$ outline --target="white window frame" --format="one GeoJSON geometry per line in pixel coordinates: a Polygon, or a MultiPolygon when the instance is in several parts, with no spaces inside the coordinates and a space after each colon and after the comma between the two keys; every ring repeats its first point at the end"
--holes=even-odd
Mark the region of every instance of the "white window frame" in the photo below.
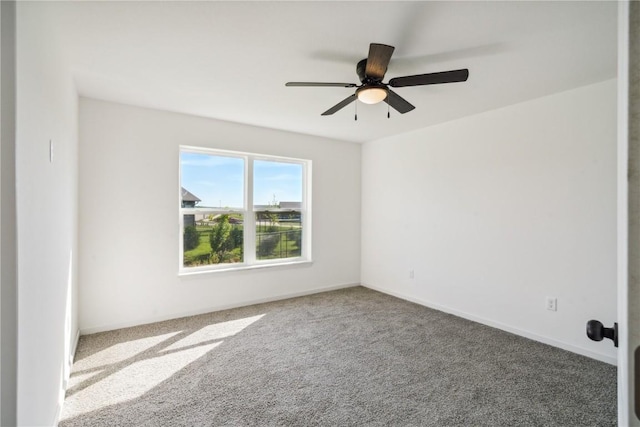
{"type": "MultiPolygon", "coordinates": [[[[178,204],[179,228],[178,246],[179,250],[179,275],[187,275],[203,273],[250,269],[306,263],[312,262],[311,253],[312,230],[311,195],[311,176],[312,160],[217,149],[180,145],[178,158],[179,166],[178,204]],[[253,172],[255,160],[273,161],[277,162],[297,164],[302,166],[302,201],[300,211],[302,227],[302,241],[301,256],[297,257],[263,260],[257,260],[256,255],[256,212],[264,212],[264,209],[255,210],[253,200],[253,172]],[[183,152],[195,153],[227,157],[240,158],[244,159],[244,180],[243,193],[244,206],[240,208],[182,208],[182,170],[180,159],[183,152]],[[191,267],[184,267],[184,249],[183,244],[184,222],[184,215],[211,214],[232,214],[234,213],[243,215],[243,263],[225,263],[191,267]]],[[[285,209],[269,209],[268,212],[289,212],[295,210],[285,209]]]]}

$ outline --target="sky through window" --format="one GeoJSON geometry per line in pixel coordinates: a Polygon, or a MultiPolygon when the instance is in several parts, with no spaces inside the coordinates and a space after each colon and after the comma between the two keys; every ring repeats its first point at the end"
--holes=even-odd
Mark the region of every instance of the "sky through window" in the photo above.
{"type": "MultiPolygon", "coordinates": [[[[243,208],[244,170],[244,158],[215,155],[182,151],[180,155],[181,173],[181,186],[200,199],[197,207],[230,208],[243,208]]],[[[283,201],[294,202],[302,202],[302,164],[260,160],[254,160],[254,205],[267,205],[283,201]]]]}

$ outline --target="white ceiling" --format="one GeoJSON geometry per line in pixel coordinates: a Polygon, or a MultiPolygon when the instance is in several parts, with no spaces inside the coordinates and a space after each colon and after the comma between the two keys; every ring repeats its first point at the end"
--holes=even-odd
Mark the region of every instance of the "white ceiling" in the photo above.
{"type": "Polygon", "coordinates": [[[231,2],[99,2],[40,3],[30,6],[48,8],[47,14],[63,55],[72,67],[80,95],[89,97],[356,142],[369,141],[612,78],[616,75],[617,2],[231,2]],[[392,111],[390,120],[386,118],[387,104],[369,105],[354,103],[330,117],[319,114],[354,92],[351,88],[285,88],[286,81],[359,82],[354,69],[357,62],[366,57],[371,41],[396,46],[385,80],[393,77],[462,68],[471,70],[468,82],[420,87],[399,88],[395,91],[417,107],[404,116],[392,111]],[[354,105],[358,104],[358,121],[354,121],[354,105]]]}

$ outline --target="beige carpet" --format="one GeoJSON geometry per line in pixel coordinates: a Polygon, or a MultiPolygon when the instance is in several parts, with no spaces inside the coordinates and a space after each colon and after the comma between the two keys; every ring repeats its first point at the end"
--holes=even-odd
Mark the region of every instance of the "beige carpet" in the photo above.
{"type": "Polygon", "coordinates": [[[590,359],[360,287],[353,288],[81,337],[60,426],[258,426],[341,425],[514,426],[612,426],[616,424],[616,368],[590,359]]]}

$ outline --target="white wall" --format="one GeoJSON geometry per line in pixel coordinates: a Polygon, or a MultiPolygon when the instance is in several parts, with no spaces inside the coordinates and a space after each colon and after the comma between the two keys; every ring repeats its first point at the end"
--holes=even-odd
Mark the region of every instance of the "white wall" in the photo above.
{"type": "Polygon", "coordinates": [[[77,254],[77,94],[69,71],[63,65],[65,60],[59,54],[56,40],[52,37],[46,15],[48,6],[32,2],[17,2],[17,125],[16,155],[18,264],[18,424],[26,426],[54,425],[64,394],[64,384],[69,371],[69,361],[77,327],[74,292],[76,282],[77,254]],[[49,140],[54,144],[53,162],[49,161],[49,140]]]}
{"type": "Polygon", "coordinates": [[[363,145],[362,154],[362,283],[367,286],[615,364],[616,351],[610,342],[594,343],[585,337],[585,323],[592,318],[611,326],[616,317],[616,81],[612,80],[363,145]],[[558,297],[557,312],[545,310],[546,296],[558,297]],[[415,270],[415,279],[408,278],[410,269],[415,270]]]}
{"type": "Polygon", "coordinates": [[[80,185],[79,189],[80,281],[80,329],[87,333],[245,304],[253,302],[359,283],[360,267],[360,145],[219,121],[80,98],[80,185]],[[249,271],[205,274],[187,277],[178,277],[178,250],[181,237],[178,225],[178,163],[179,145],[209,147],[309,159],[313,161],[313,265],[288,267],[283,266],[249,271]]]}

